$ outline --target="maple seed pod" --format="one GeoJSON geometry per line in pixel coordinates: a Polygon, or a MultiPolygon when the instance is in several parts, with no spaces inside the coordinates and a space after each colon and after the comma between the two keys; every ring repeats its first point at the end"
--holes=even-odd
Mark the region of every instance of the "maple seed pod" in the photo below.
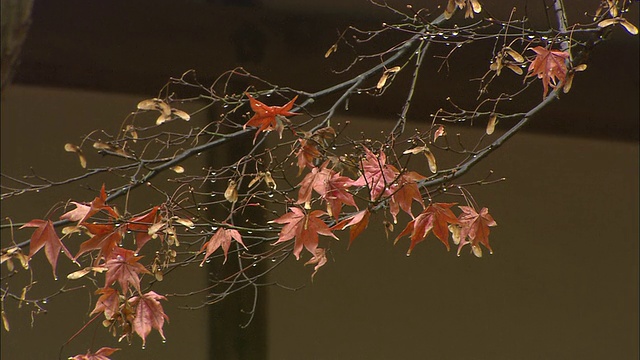
{"type": "Polygon", "coordinates": [[[452,235],[452,238],[455,245],[459,245],[461,240],[460,234],[461,232],[461,226],[457,224],[449,224],[448,227],[449,230],[452,235]]]}
{"type": "Polygon", "coordinates": [[[4,310],[2,310],[1,313],[3,324],[4,329],[8,332],[10,331],[10,327],[9,325],[8,318],[7,318],[4,310]]]}
{"type": "Polygon", "coordinates": [[[80,279],[81,278],[88,274],[90,271],[91,273],[91,267],[86,267],[82,269],[71,273],[67,275],[67,279],[72,280],[80,279]]]}
{"type": "Polygon", "coordinates": [[[161,270],[157,270],[154,274],[156,280],[159,281],[163,281],[163,272],[161,270]]]}
{"type": "Polygon", "coordinates": [[[226,200],[232,203],[236,202],[238,198],[238,195],[237,184],[235,180],[230,180],[227,188],[225,191],[224,196],[226,200]]]}
{"type": "Polygon", "coordinates": [[[93,147],[94,148],[98,150],[111,150],[115,149],[110,145],[102,142],[97,141],[99,142],[94,142],[93,147]]]}
{"type": "Polygon", "coordinates": [[[266,173],[265,171],[264,178],[265,182],[269,188],[275,190],[277,185],[272,177],[271,173],[268,170],[266,173]]]}
{"type": "Polygon", "coordinates": [[[332,53],[337,51],[337,43],[335,44],[333,44],[326,52],[324,56],[326,58],[328,58],[332,53]]]}
{"type": "Polygon", "coordinates": [[[171,114],[176,116],[182,119],[182,120],[189,121],[190,119],[190,115],[184,111],[173,108],[171,110],[171,114]]]}
{"type": "Polygon", "coordinates": [[[126,132],[124,133],[129,133],[134,143],[137,142],[138,136],[137,132],[134,126],[132,125],[127,125],[124,131],[126,132]]]}
{"type": "Polygon", "coordinates": [[[75,153],[78,155],[80,163],[83,168],[86,168],[87,164],[85,156],[84,156],[80,147],[76,145],[71,143],[68,143],[64,145],[64,147],[65,151],[75,153]]]}
{"type": "Polygon", "coordinates": [[[403,154],[418,154],[429,150],[424,146],[418,146],[420,147],[415,147],[404,151],[403,154]]]}
{"type": "Polygon", "coordinates": [[[260,173],[250,181],[248,185],[248,188],[251,188],[264,178],[264,173],[260,172],[260,173]]]}
{"type": "Polygon", "coordinates": [[[575,75],[576,72],[580,72],[586,70],[588,65],[584,64],[580,64],[575,67],[568,72],[563,85],[563,91],[565,94],[569,92],[572,86],[573,79],[575,75]]]}
{"type": "Polygon", "coordinates": [[[174,166],[169,169],[171,170],[178,174],[184,173],[185,170],[184,169],[182,166],[174,166]]]}
{"type": "Polygon", "coordinates": [[[376,86],[376,89],[382,89],[386,83],[387,80],[389,76],[389,74],[385,73],[383,73],[376,86]]]}
{"type": "Polygon", "coordinates": [[[524,57],[519,53],[509,47],[507,47],[506,46],[505,51],[514,61],[519,62],[519,63],[524,62],[524,57]]]}
{"type": "Polygon", "coordinates": [[[497,115],[496,114],[492,114],[489,119],[486,129],[486,134],[489,135],[493,134],[495,130],[495,126],[497,125],[498,121],[497,115]]]}
{"type": "Polygon", "coordinates": [[[140,110],[156,110],[166,114],[170,114],[171,110],[168,104],[166,104],[163,100],[156,98],[151,99],[147,99],[142,101],[137,104],[137,108],[140,110]]]}
{"type": "Polygon", "coordinates": [[[427,158],[430,171],[435,174],[437,171],[437,166],[435,157],[431,151],[427,148],[426,149],[424,152],[425,157],[427,158]]]}
{"type": "Polygon", "coordinates": [[[475,244],[473,244],[471,245],[473,254],[477,257],[480,258],[482,257],[482,250],[479,245],[475,244]]]}
{"type": "Polygon", "coordinates": [[[3,258],[2,262],[7,262],[7,269],[9,272],[13,272],[14,270],[14,266],[13,262],[10,257],[6,257],[6,258],[7,259],[3,258]]]}
{"type": "Polygon", "coordinates": [[[165,114],[161,114],[157,119],[156,121],[156,125],[161,125],[161,124],[170,120],[171,120],[171,115],[169,114],[170,115],[165,114]]]}
{"type": "Polygon", "coordinates": [[[158,222],[149,227],[147,231],[148,235],[152,236],[153,238],[157,237],[157,232],[166,225],[164,222],[158,222]]]}
{"type": "Polygon", "coordinates": [[[191,229],[195,228],[195,224],[190,220],[185,218],[175,218],[174,221],[190,229],[191,229]]]}

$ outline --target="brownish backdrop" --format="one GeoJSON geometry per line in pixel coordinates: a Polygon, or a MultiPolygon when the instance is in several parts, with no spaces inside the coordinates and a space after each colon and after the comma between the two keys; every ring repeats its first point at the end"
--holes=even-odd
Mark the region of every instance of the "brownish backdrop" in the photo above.
{"type": "MultiPolygon", "coordinates": [[[[309,283],[309,270],[292,260],[273,274],[273,280],[292,287],[307,285],[295,293],[273,287],[261,295],[266,307],[252,325],[252,332],[236,331],[243,318],[234,311],[183,311],[176,308],[190,303],[173,297],[166,306],[172,321],[164,327],[169,342],[162,344],[156,333],[149,336],[147,350],[139,350],[139,342],[114,355],[113,359],[236,358],[300,359],[604,359],[638,359],[638,43],[621,31],[590,60],[589,71],[576,80],[573,91],[468,175],[472,180],[492,169],[507,182],[473,191],[479,203],[489,207],[499,226],[491,231],[495,255],[477,259],[465,253],[460,259],[432,238],[419,245],[408,259],[405,255],[407,240],[393,247],[377,223],[346,252],[342,243],[333,247],[333,260],[309,283]],[[252,349],[232,351],[219,343],[252,349]]],[[[386,16],[382,10],[358,1],[317,4],[279,0],[260,2],[139,1],[135,2],[38,1],[34,6],[33,23],[14,82],[2,99],[2,172],[16,175],[29,172],[29,166],[59,179],[78,171],[77,160],[61,147],[98,127],[116,128],[140,99],[154,96],[167,78],[195,68],[203,81],[239,64],[276,82],[314,91],[333,81],[324,53],[341,29],[349,22],[376,29],[386,16]]],[[[13,329],[2,333],[2,359],[52,359],[60,347],[88,318],[76,308],[90,309],[89,297],[67,294],[51,300],[51,313],[37,317],[34,329],[29,328],[28,309],[7,312],[13,329]]],[[[45,196],[31,196],[2,202],[2,216],[25,218],[42,216],[59,197],[93,196],[89,191],[74,189],[45,196]]],[[[367,106],[353,105],[348,115],[354,125],[377,131],[397,113],[394,96],[367,106]]],[[[423,86],[441,90],[415,105],[414,121],[421,121],[447,93],[455,97],[455,88],[446,84],[457,76],[441,74],[429,79],[423,86]]],[[[165,286],[199,287],[207,283],[206,273],[194,271],[181,273],[165,286]]],[[[63,357],[85,351],[95,334],[91,331],[70,345],[63,357]]],[[[465,70],[474,64],[472,54],[457,59],[465,70]]],[[[43,264],[42,283],[51,279],[47,264],[43,264]]],[[[114,340],[97,336],[95,344],[114,340]]],[[[570,13],[570,21],[581,15],[581,11],[570,13]]],[[[59,274],[75,268],[61,265],[59,274]]],[[[537,3],[527,4],[534,15],[537,3]]],[[[594,9],[596,2],[583,1],[594,9]]]]}

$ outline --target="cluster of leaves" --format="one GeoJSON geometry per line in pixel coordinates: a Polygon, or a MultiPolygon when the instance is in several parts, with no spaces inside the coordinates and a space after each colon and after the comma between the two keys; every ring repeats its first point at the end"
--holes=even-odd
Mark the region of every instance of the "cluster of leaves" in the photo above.
{"type": "Polygon", "coordinates": [[[159,301],[167,298],[152,291],[142,292],[140,284],[140,276],[152,273],[138,261],[143,257],[135,255],[151,238],[158,238],[164,242],[169,242],[166,238],[167,232],[158,232],[160,228],[168,224],[161,221],[162,217],[159,213],[159,207],[153,207],[148,213],[125,220],[114,207],[108,205],[106,192],[103,184],[99,196],[88,204],[73,202],[76,208],[63,214],[59,219],[77,223],[62,230],[63,238],[77,232],[83,232],[88,235],[89,239],[81,243],[77,254],[73,257],[54,229],[52,220],[34,219],[21,227],[36,227],[31,237],[29,259],[44,247],[55,276],[58,255],[61,251],[76,263],[83,254],[92,253],[93,261],[91,265],[68,275],[67,278],[75,280],[85,276],[90,273],[105,273],[103,286],[95,292],[100,295],[91,314],[104,314],[104,326],[111,328],[115,336],[116,327],[121,329],[121,339],[128,338],[134,333],[139,335],[145,344],[147,336],[154,327],[164,339],[163,331],[164,319],[169,320],[159,301]],[[128,232],[134,233],[137,250],[122,248],[123,237],[128,232]],[[105,215],[107,219],[96,219],[99,214],[105,215]]]}
{"type": "MultiPolygon", "coordinates": [[[[205,264],[216,258],[229,267],[228,259],[238,260],[238,271],[226,280],[231,285],[207,303],[217,302],[233,291],[248,286],[258,287],[265,271],[252,276],[243,261],[279,264],[289,256],[308,259],[303,265],[315,265],[311,280],[327,262],[333,240],[339,239],[340,232],[348,229],[349,247],[374,221],[383,223],[388,238],[399,223],[405,226],[395,237],[394,244],[409,236],[408,255],[431,234],[449,250],[453,242],[459,256],[467,244],[471,254],[481,258],[484,248],[491,253],[490,228],[498,225],[486,207],[479,206],[464,185],[492,183],[485,179],[462,185],[453,182],[526,123],[533,113],[499,114],[499,102],[519,95],[540,79],[544,103],[571,89],[574,75],[587,66],[574,58],[575,48],[584,44],[566,39],[571,34],[563,29],[549,39],[527,28],[525,21],[498,22],[492,18],[484,18],[475,26],[443,28],[443,21],[452,21],[455,11],[464,11],[464,19],[482,17],[484,9],[478,0],[449,0],[442,16],[431,22],[425,21],[420,11],[404,18],[402,25],[388,25],[380,32],[367,32],[363,44],[390,29],[412,36],[385,51],[359,57],[353,63],[376,58],[374,67],[346,82],[317,93],[277,87],[240,69],[233,70],[209,87],[183,77],[171,80],[171,85],[201,89],[206,93],[196,98],[179,99],[167,86],[166,95],[139,102],[132,121],[127,120],[119,135],[106,140],[91,138],[95,151],[122,160],[125,164],[96,170],[91,173],[118,172],[131,181],[108,192],[103,184],[98,196],[91,202],[71,202],[76,209],[64,212],[55,222],[48,218],[30,220],[21,228],[34,228],[26,256],[18,245],[3,250],[2,259],[13,272],[13,259],[19,260],[23,267],[43,248],[55,276],[59,253],[84,268],[67,275],[70,280],[95,277],[97,299],[91,312],[92,320],[104,316],[103,324],[113,335],[129,341],[135,333],[145,342],[153,328],[164,338],[163,327],[168,318],[161,303],[168,298],[151,290],[151,286],[177,265],[205,264]],[[422,58],[432,43],[459,41],[452,51],[487,35],[479,32],[498,23],[501,28],[489,37],[494,42],[492,60],[482,82],[480,96],[488,96],[488,85],[506,69],[524,77],[522,88],[514,93],[485,99],[472,110],[463,110],[451,101],[454,111],[438,110],[429,127],[406,135],[404,128],[422,58]],[[380,97],[413,62],[415,68],[406,101],[395,126],[383,140],[339,138],[348,124],[331,123],[332,115],[353,96],[364,93],[380,97]],[[181,184],[172,196],[156,188],[167,200],[134,215],[119,212],[110,200],[132,190],[143,183],[153,187],[150,179],[163,170],[171,170],[180,177],[171,180],[181,184]],[[204,175],[184,175],[183,160],[245,135],[253,135],[252,147],[241,159],[217,168],[204,169],[204,175]],[[453,145],[450,125],[478,120],[487,120],[486,130],[474,146],[453,145]],[[221,103],[220,120],[211,121],[203,128],[191,128],[185,133],[165,130],[175,120],[190,121],[193,115],[221,103]],[[317,98],[338,91],[345,91],[329,110],[314,114],[311,105],[317,98]],[[246,208],[260,208],[274,215],[269,220],[238,225],[246,208]],[[88,237],[74,255],[62,241],[77,233],[88,237]],[[519,118],[506,135],[494,136],[499,119],[519,118]],[[210,102],[190,112],[177,109],[174,105],[193,103],[205,99],[210,102]],[[134,122],[145,113],[159,115],[151,127],[134,122]],[[237,77],[252,84],[233,92],[229,87],[237,77]],[[274,146],[263,148],[269,132],[279,133],[274,146]],[[204,187],[220,180],[225,180],[226,187],[221,191],[204,187]],[[207,207],[219,209],[227,218],[212,219],[207,207]],[[460,157],[455,161],[443,161],[439,155],[446,152],[460,157]],[[185,252],[176,251],[182,241],[187,243],[185,252]],[[142,252],[156,251],[152,257],[138,255],[142,252]],[[258,250],[263,242],[270,245],[267,251],[258,250]]],[[[629,4],[605,0],[595,14],[593,26],[600,30],[619,24],[633,34],[638,30],[620,14],[629,4]]],[[[73,359],[105,359],[118,349],[105,348],[77,356],[73,359]]],[[[81,145],[65,144],[65,150],[78,155],[82,169],[89,163],[81,145]]],[[[329,49],[325,58],[338,51],[338,42],[329,49]]],[[[23,189],[8,193],[7,197],[22,193],[23,189]]],[[[51,184],[29,188],[37,191],[51,184]]],[[[19,300],[25,300],[25,290],[19,300]]],[[[3,308],[3,320],[8,327],[3,308]]]]}

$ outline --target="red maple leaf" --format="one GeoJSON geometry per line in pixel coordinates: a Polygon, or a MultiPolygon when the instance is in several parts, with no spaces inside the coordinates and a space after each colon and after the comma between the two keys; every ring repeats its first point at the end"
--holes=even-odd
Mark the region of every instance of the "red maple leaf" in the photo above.
{"type": "Polygon", "coordinates": [[[497,226],[497,224],[493,218],[489,213],[487,208],[483,207],[479,213],[473,208],[468,206],[458,206],[463,213],[459,216],[459,221],[462,227],[460,231],[460,241],[458,249],[458,256],[462,247],[467,244],[471,244],[472,250],[475,255],[479,257],[483,254],[478,244],[485,246],[492,254],[492,250],[488,239],[490,232],[489,227],[497,226]]]}
{"type": "Polygon", "coordinates": [[[136,252],[139,252],[140,250],[152,237],[148,232],[149,227],[153,225],[156,221],[156,217],[159,207],[155,206],[153,209],[146,214],[130,219],[127,225],[127,229],[135,233],[135,237],[137,248],[136,252]]]}
{"type": "Polygon", "coordinates": [[[120,349],[118,348],[103,347],[94,353],[93,353],[88,350],[86,354],[77,355],[68,359],[72,360],[110,360],[109,356],[120,349]]]}
{"type": "Polygon", "coordinates": [[[104,311],[105,318],[109,320],[114,319],[115,315],[118,313],[120,305],[120,299],[118,291],[110,287],[106,287],[97,290],[96,293],[101,295],[98,299],[94,308],[90,315],[96,314],[104,311]]]}
{"type": "Polygon", "coordinates": [[[395,184],[390,188],[393,193],[390,203],[390,212],[392,215],[395,223],[397,223],[397,215],[401,209],[411,216],[413,217],[411,210],[411,205],[414,200],[421,204],[424,209],[424,205],[417,182],[427,178],[415,172],[412,171],[401,174],[395,184]]]}
{"type": "Polygon", "coordinates": [[[289,116],[300,115],[299,113],[290,112],[297,98],[296,95],[293,99],[283,106],[268,106],[252,97],[250,94],[246,93],[250,101],[250,105],[255,114],[244,126],[244,130],[248,126],[257,127],[258,129],[254,138],[254,144],[260,132],[267,131],[277,130],[279,134],[280,138],[282,138],[282,132],[284,128],[283,120],[280,118],[289,116]]]}
{"type": "Polygon", "coordinates": [[[543,99],[547,96],[548,91],[550,87],[555,89],[560,84],[564,82],[567,74],[566,59],[568,59],[570,55],[568,52],[556,50],[549,50],[540,46],[538,46],[530,49],[536,53],[536,57],[531,63],[529,67],[527,77],[536,76],[543,81],[543,99]]]}
{"type": "Polygon", "coordinates": [[[300,183],[300,188],[298,194],[297,204],[305,204],[305,208],[309,209],[312,196],[312,190],[314,190],[321,195],[325,193],[325,184],[330,174],[329,169],[325,169],[326,162],[319,168],[314,166],[311,170],[303,179],[300,183]]]}
{"type": "Polygon", "coordinates": [[[338,239],[331,231],[331,229],[319,217],[327,213],[317,210],[307,214],[301,209],[293,206],[290,211],[277,219],[271,221],[272,223],[285,224],[279,234],[279,239],[273,245],[290,240],[295,237],[295,241],[293,253],[298,261],[302,250],[304,247],[313,255],[315,255],[319,239],[318,234],[332,237],[338,239]]]}
{"type": "Polygon", "coordinates": [[[353,185],[353,180],[336,172],[331,170],[329,178],[325,181],[325,192],[321,196],[327,203],[327,213],[337,219],[342,209],[343,204],[349,205],[357,208],[357,207],[352,194],[346,190],[353,185]]]}
{"type": "Polygon", "coordinates": [[[243,242],[240,234],[237,230],[233,229],[219,228],[216,232],[210,239],[210,240],[203,244],[200,252],[206,251],[205,256],[200,265],[201,267],[209,256],[213,253],[220,247],[222,247],[224,254],[224,259],[223,264],[226,263],[228,251],[230,247],[231,241],[233,238],[246,249],[247,249],[243,242]]]}
{"type": "Polygon", "coordinates": [[[456,203],[432,203],[419,215],[413,220],[409,222],[403,231],[395,239],[395,244],[402,237],[410,234],[411,243],[406,255],[410,255],[415,245],[424,240],[431,230],[434,234],[449,250],[449,245],[448,241],[449,235],[448,224],[455,224],[459,221],[450,209],[456,203]]]}
{"type": "Polygon", "coordinates": [[[353,180],[330,169],[326,168],[328,161],[319,168],[314,167],[310,173],[301,181],[297,204],[305,204],[305,208],[310,208],[310,203],[312,194],[312,190],[316,191],[327,204],[327,213],[337,219],[341,211],[343,204],[345,204],[357,207],[352,194],[346,190],[353,184],[353,180]]]}
{"type": "Polygon", "coordinates": [[[144,347],[146,343],[146,338],[154,327],[164,339],[163,328],[165,318],[168,322],[169,318],[165,313],[159,300],[167,300],[167,298],[152,291],[150,291],[141,296],[135,296],[128,300],[129,304],[134,308],[135,317],[132,323],[133,331],[139,335],[142,338],[144,347]]]}
{"type": "Polygon", "coordinates": [[[126,226],[117,227],[112,224],[97,224],[83,223],[82,225],[87,229],[92,236],[90,239],[82,243],[78,252],[75,257],[76,260],[81,255],[92,250],[100,250],[96,259],[96,263],[103,257],[107,260],[113,251],[121,242],[126,226]]]}
{"type": "Polygon", "coordinates": [[[371,214],[368,209],[366,209],[346,218],[339,222],[330,229],[335,230],[341,230],[347,227],[351,227],[350,230],[350,239],[348,247],[349,247],[355,238],[356,238],[367,228],[369,220],[371,214]]]}
{"type": "Polygon", "coordinates": [[[108,269],[106,273],[105,286],[111,286],[114,282],[118,281],[123,294],[127,294],[128,286],[131,285],[140,293],[140,281],[139,274],[144,273],[150,273],[143,265],[137,262],[143,257],[135,255],[134,251],[126,249],[117,246],[111,253],[104,266],[108,269]]]}
{"type": "Polygon", "coordinates": [[[386,155],[381,151],[379,156],[375,154],[369,149],[364,147],[365,153],[365,157],[362,161],[361,166],[363,173],[357,180],[352,183],[353,186],[367,186],[370,191],[370,199],[373,201],[378,200],[381,195],[384,194],[388,196],[392,195],[392,191],[388,188],[396,179],[399,173],[396,168],[390,165],[386,164],[386,155]]]}
{"type": "Polygon", "coordinates": [[[38,219],[34,219],[19,228],[34,227],[36,228],[30,239],[29,258],[30,260],[38,251],[44,247],[46,256],[52,267],[54,278],[57,278],[55,273],[58,257],[61,251],[71,259],[73,259],[73,257],[67,248],[63,244],[55,231],[53,224],[50,220],[45,221],[38,219]]]}

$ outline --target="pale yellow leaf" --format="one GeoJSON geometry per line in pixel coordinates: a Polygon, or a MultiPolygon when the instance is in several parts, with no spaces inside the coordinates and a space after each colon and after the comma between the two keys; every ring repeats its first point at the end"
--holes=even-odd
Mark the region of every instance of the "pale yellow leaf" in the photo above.
{"type": "Polygon", "coordinates": [[[431,151],[427,148],[424,152],[425,157],[427,158],[430,171],[435,174],[437,171],[437,166],[435,157],[431,151]]]}
{"type": "Polygon", "coordinates": [[[376,89],[381,89],[384,87],[389,76],[389,74],[385,72],[386,73],[383,73],[376,86],[376,89]]]}
{"type": "Polygon", "coordinates": [[[638,33],[638,28],[634,25],[625,19],[621,19],[620,22],[620,23],[627,31],[628,32],[633,35],[637,35],[638,33]]]}
{"type": "Polygon", "coordinates": [[[156,125],[159,125],[170,120],[171,120],[171,114],[165,114],[163,113],[158,117],[156,121],[156,125]]]}
{"type": "Polygon", "coordinates": [[[190,115],[184,111],[173,108],[172,110],[171,108],[171,114],[172,114],[186,121],[189,121],[190,119],[190,115]]]}
{"type": "Polygon", "coordinates": [[[80,227],[78,226],[66,226],[68,227],[64,227],[61,231],[63,235],[67,235],[73,233],[80,232],[82,231],[80,227]]]}
{"type": "Polygon", "coordinates": [[[67,275],[67,279],[74,280],[84,277],[86,275],[90,272],[91,272],[91,267],[87,267],[82,269],[71,273],[67,275]]]}
{"type": "Polygon", "coordinates": [[[497,125],[498,121],[497,115],[496,114],[492,114],[489,119],[486,129],[486,134],[489,135],[493,134],[495,130],[495,126],[497,125]]]}
{"type": "Polygon", "coordinates": [[[225,191],[224,196],[226,200],[232,203],[236,202],[238,198],[238,192],[236,184],[236,181],[232,180],[230,180],[227,188],[225,191]]]}
{"type": "Polygon", "coordinates": [[[195,224],[190,220],[185,218],[175,218],[174,221],[186,227],[191,229],[195,228],[195,224]]]}
{"type": "Polygon", "coordinates": [[[619,21],[616,19],[606,19],[598,23],[598,26],[602,28],[604,28],[617,23],[619,21]]]}
{"type": "Polygon", "coordinates": [[[505,50],[507,54],[512,57],[513,60],[520,63],[524,61],[524,57],[521,54],[514,50],[509,47],[506,47],[505,50]]]}

